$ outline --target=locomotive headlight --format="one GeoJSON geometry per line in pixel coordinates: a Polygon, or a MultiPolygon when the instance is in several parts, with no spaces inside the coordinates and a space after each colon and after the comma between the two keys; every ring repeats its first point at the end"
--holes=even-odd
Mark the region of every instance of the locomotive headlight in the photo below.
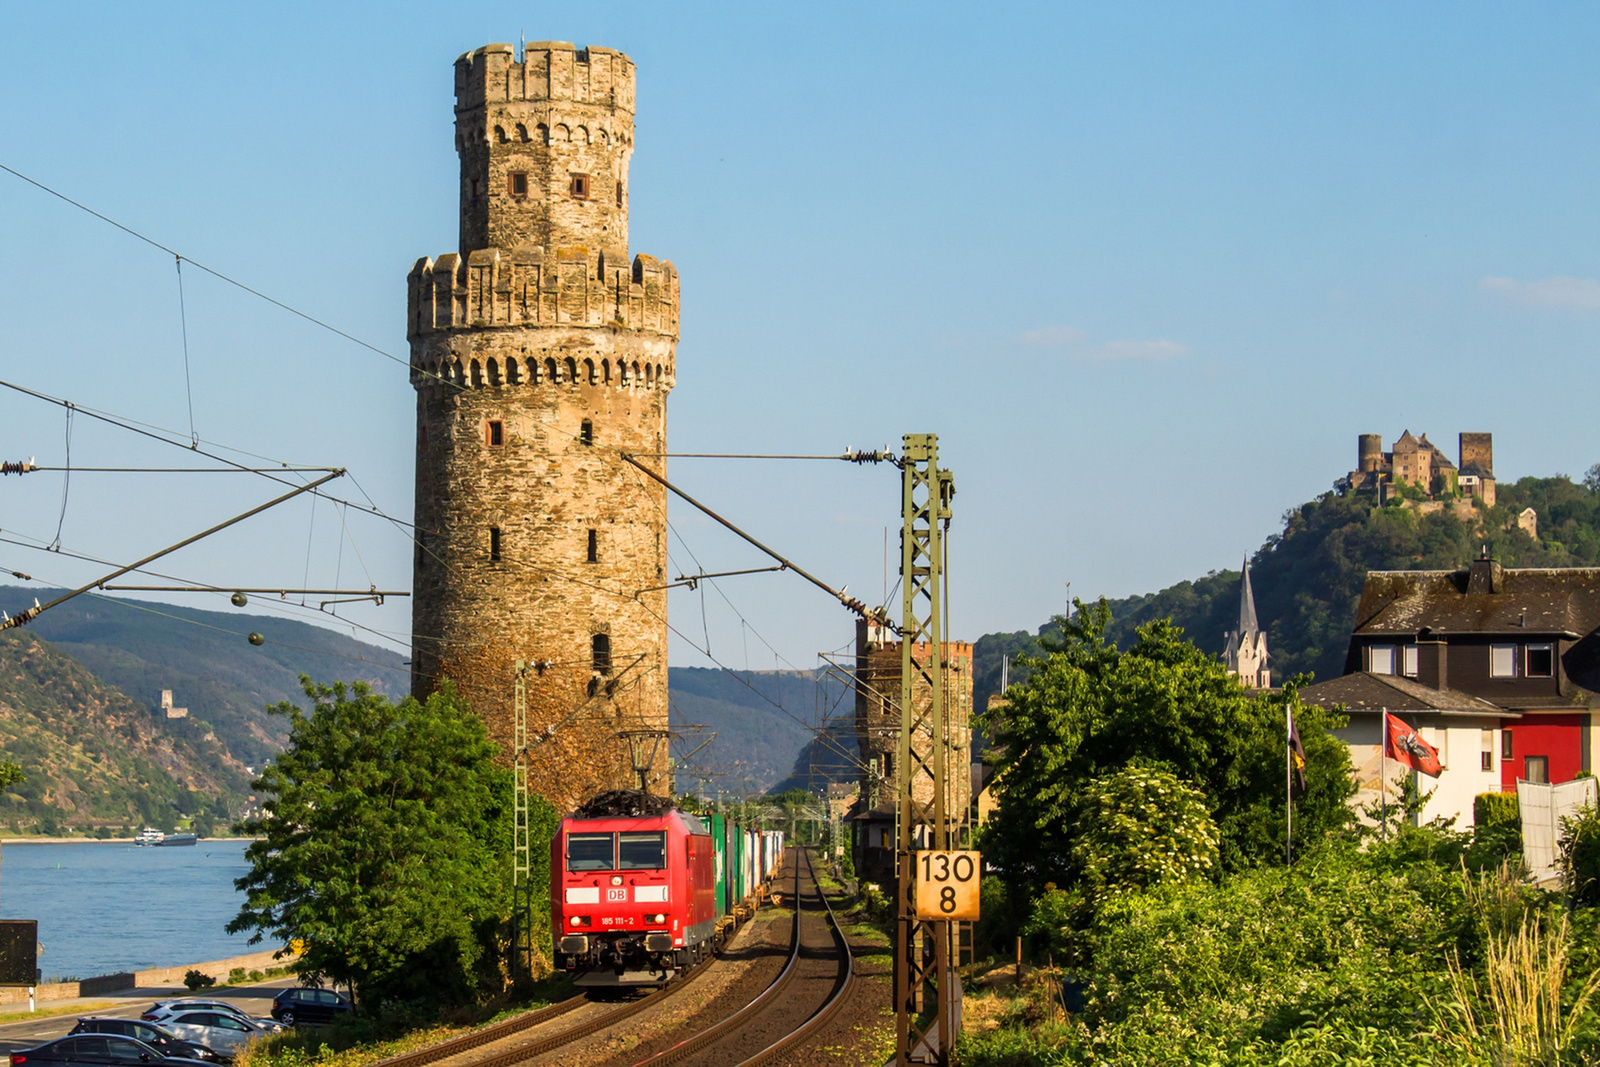
{"type": "Polygon", "coordinates": [[[623,884],[623,878],[619,875],[612,875],[610,881],[612,886],[619,886],[623,884]]]}
{"type": "Polygon", "coordinates": [[[581,917],[576,915],[572,915],[569,921],[571,926],[576,927],[581,925],[581,917]]]}

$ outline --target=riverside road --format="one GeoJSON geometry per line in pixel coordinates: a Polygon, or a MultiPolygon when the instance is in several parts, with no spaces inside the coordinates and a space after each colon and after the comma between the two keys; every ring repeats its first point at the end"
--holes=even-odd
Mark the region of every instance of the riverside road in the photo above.
{"type": "Polygon", "coordinates": [[[75,1000],[39,1002],[45,1009],[78,1008],[59,1015],[0,1024],[0,1054],[31,1047],[67,1034],[73,1027],[79,1017],[92,1016],[137,1018],[153,1001],[178,997],[201,996],[233,1003],[251,1015],[267,1016],[272,1006],[272,999],[280,989],[298,984],[293,976],[252,985],[207,989],[192,994],[184,987],[168,988],[146,987],[120,991],[102,996],[81,998],[75,1000]]]}

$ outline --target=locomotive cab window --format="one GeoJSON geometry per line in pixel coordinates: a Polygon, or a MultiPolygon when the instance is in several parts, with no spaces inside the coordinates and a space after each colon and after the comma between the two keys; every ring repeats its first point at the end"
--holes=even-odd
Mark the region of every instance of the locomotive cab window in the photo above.
{"type": "Polygon", "coordinates": [[[660,869],[665,867],[665,831],[649,832],[619,832],[618,857],[617,868],[624,870],[647,869],[660,869]]]}
{"type": "Polygon", "coordinates": [[[615,869],[614,842],[613,835],[609,833],[569,833],[566,839],[566,867],[569,872],[610,870],[615,869]]]}

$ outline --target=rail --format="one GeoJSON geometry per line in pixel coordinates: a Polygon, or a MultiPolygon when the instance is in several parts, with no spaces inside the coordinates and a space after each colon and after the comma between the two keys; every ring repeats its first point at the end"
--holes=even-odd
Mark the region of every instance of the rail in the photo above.
{"type": "MultiPolygon", "coordinates": [[[[801,946],[800,863],[795,863],[795,919],[792,929],[790,955],[782,971],[762,993],[731,1015],[674,1045],[641,1061],[633,1067],[660,1067],[679,1062],[715,1044],[748,1023],[767,1007],[778,1000],[797,972],[801,946]]],[[[840,975],[827,1001],[800,1026],[742,1063],[740,1067],[752,1067],[769,1062],[816,1032],[840,1009],[853,978],[853,958],[848,942],[816,878],[809,853],[797,847],[796,852],[805,858],[805,863],[824,905],[834,936],[840,947],[841,966],[840,975]]]]}

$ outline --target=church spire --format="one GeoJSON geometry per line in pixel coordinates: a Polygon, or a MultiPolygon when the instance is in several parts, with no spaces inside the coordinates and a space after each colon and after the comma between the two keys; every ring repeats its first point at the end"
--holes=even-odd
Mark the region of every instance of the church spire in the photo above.
{"type": "Polygon", "coordinates": [[[1243,563],[1242,571],[1243,575],[1241,584],[1239,632],[1245,634],[1256,633],[1259,629],[1252,591],[1248,556],[1243,563]]]}

